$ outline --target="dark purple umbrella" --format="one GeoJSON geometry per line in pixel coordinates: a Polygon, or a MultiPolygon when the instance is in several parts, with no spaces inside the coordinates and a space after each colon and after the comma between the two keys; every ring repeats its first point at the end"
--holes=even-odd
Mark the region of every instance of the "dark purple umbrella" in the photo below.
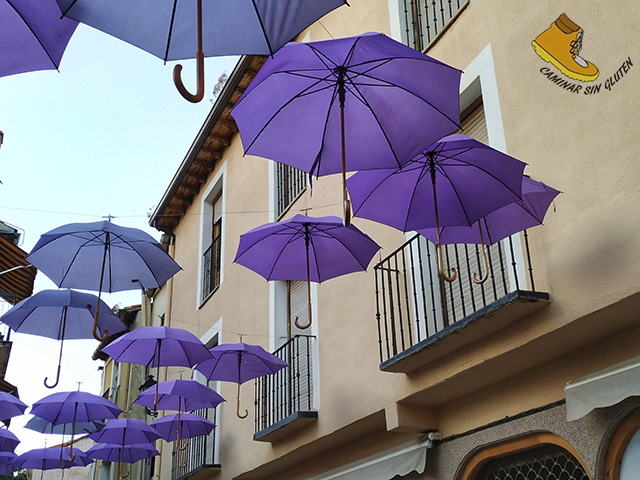
{"type": "MultiPolygon", "coordinates": [[[[26,259],[46,275],[59,287],[77,288],[98,291],[99,299],[102,291],[113,292],[137,289],[158,288],[181,269],[156,240],[144,231],[134,228],[122,227],[108,221],[66,224],[42,235],[26,259]]],[[[98,314],[94,319],[93,336],[100,341],[106,339],[108,332],[103,336],[98,336],[97,331],[98,314]]]]}
{"type": "Polygon", "coordinates": [[[59,424],[55,425],[48,421],[42,418],[34,416],[25,424],[25,428],[33,430],[40,433],[47,434],[70,435],[73,433],[78,434],[89,434],[97,432],[105,426],[104,422],[97,420],[86,422],[76,422],[74,426],[73,422],[59,424]]]}
{"type": "MultiPolygon", "coordinates": [[[[344,184],[346,171],[401,167],[425,146],[458,128],[460,71],[379,33],[368,33],[359,36],[318,42],[288,44],[267,60],[231,112],[238,126],[246,153],[266,157],[319,176],[342,172],[344,184]]],[[[345,226],[349,223],[347,191],[344,185],[345,226]]]]}
{"type": "MultiPolygon", "coordinates": [[[[320,282],[353,272],[364,271],[375,254],[380,249],[379,245],[353,225],[345,226],[340,218],[332,216],[315,218],[303,215],[297,215],[287,220],[270,223],[257,227],[241,236],[237,253],[234,261],[252,270],[269,280],[307,281],[309,302],[310,302],[309,282],[320,282]]],[[[311,323],[311,307],[309,303],[309,324],[305,326],[298,325],[299,328],[307,328],[311,323]]]]}
{"type": "Polygon", "coordinates": [[[0,465],[6,465],[14,460],[17,456],[15,453],[8,451],[0,451],[0,465]]]}
{"type": "Polygon", "coordinates": [[[0,451],[14,451],[17,446],[21,441],[10,431],[5,428],[0,428],[0,451]]]}
{"type": "Polygon", "coordinates": [[[87,458],[86,454],[77,448],[72,456],[70,447],[62,447],[62,455],[71,458],[67,461],[63,461],[57,448],[39,448],[28,451],[18,456],[11,463],[15,468],[26,469],[48,470],[60,468],[62,469],[74,467],[85,466],[91,463],[91,460],[87,458]]]}
{"type": "Polygon", "coordinates": [[[212,431],[215,426],[211,421],[200,416],[187,413],[180,413],[162,416],[151,424],[151,425],[166,442],[178,441],[199,436],[207,435],[212,431]]]}
{"type": "MultiPolygon", "coordinates": [[[[158,327],[147,326],[138,328],[120,337],[110,344],[103,348],[103,352],[109,355],[116,361],[140,364],[150,367],[173,366],[182,366],[191,367],[204,360],[211,358],[209,351],[203,343],[193,334],[187,330],[162,326],[158,327]]],[[[158,390],[158,384],[156,384],[156,393],[158,390]]]]}
{"type": "MultiPolygon", "coordinates": [[[[59,424],[72,423],[71,436],[71,442],[76,432],[75,426],[76,422],[85,422],[115,418],[117,418],[122,411],[118,406],[103,397],[86,392],[76,391],[69,392],[60,392],[52,394],[34,403],[30,412],[31,414],[44,419],[55,425],[59,424]]],[[[69,461],[73,461],[73,443],[71,443],[69,455],[69,461]]]]}
{"type": "Polygon", "coordinates": [[[56,382],[49,386],[45,377],[45,386],[52,388],[56,387],[59,382],[64,339],[89,339],[93,337],[92,330],[93,321],[99,309],[97,329],[101,337],[107,330],[114,333],[125,330],[126,326],[122,321],[108,306],[95,295],[67,289],[61,290],[43,290],[21,301],[0,317],[0,322],[4,323],[17,332],[61,340],[56,382]],[[98,309],[98,303],[102,308],[98,309]]]}
{"type": "Polygon", "coordinates": [[[174,380],[158,383],[158,391],[157,404],[154,404],[155,392],[155,386],[149,388],[139,394],[134,403],[140,404],[146,406],[151,409],[173,410],[185,412],[205,408],[214,408],[221,403],[225,401],[215,390],[194,380],[179,380],[174,380]]]}
{"type": "Polygon", "coordinates": [[[15,396],[7,392],[0,392],[0,419],[6,420],[7,419],[24,414],[27,407],[28,406],[15,396]]]}
{"type": "MultiPolygon", "coordinates": [[[[366,218],[394,227],[404,232],[433,227],[471,225],[482,217],[501,207],[521,199],[523,170],[526,164],[464,135],[456,134],[445,137],[431,145],[401,168],[359,172],[350,177],[347,182],[353,203],[355,216],[366,218]]],[[[455,267],[451,278],[444,272],[440,244],[438,240],[436,244],[440,255],[440,274],[445,280],[453,281],[457,276],[455,267]]]]}
{"type": "Polygon", "coordinates": [[[237,406],[237,417],[244,418],[249,414],[246,409],[244,415],[240,415],[240,385],[249,380],[274,373],[289,366],[287,362],[268,352],[258,345],[251,345],[240,342],[236,344],[223,344],[213,347],[210,351],[213,358],[196,365],[195,369],[200,372],[209,380],[218,380],[238,383],[237,406]]]}
{"type": "Polygon", "coordinates": [[[126,0],[57,0],[65,15],[80,21],[151,53],[165,61],[192,58],[197,58],[198,91],[194,96],[184,88],[180,79],[181,66],[177,65],[174,71],[174,80],[181,94],[190,101],[198,103],[204,96],[204,57],[249,54],[271,55],[314,22],[332,10],[348,2],[343,0],[225,0],[188,2],[176,1],[137,0],[133,2],[126,0]]]}
{"type": "Polygon", "coordinates": [[[490,245],[518,232],[542,224],[545,215],[553,200],[560,192],[542,183],[523,176],[522,185],[522,200],[518,200],[488,214],[470,226],[441,226],[439,236],[435,228],[417,230],[419,233],[435,243],[439,240],[441,244],[448,244],[469,243],[482,245],[485,267],[485,275],[481,281],[474,272],[474,282],[481,283],[487,278],[489,272],[486,251],[484,247],[485,243],[490,245]]]}
{"type": "Polygon", "coordinates": [[[54,0],[0,0],[0,77],[32,71],[51,69],[58,69],[64,51],[77,25],[76,21],[69,19],[61,19],[60,11],[54,0]]]}
{"type": "Polygon", "coordinates": [[[11,475],[12,473],[15,469],[11,464],[12,463],[4,463],[0,464],[0,475],[11,475]]]}

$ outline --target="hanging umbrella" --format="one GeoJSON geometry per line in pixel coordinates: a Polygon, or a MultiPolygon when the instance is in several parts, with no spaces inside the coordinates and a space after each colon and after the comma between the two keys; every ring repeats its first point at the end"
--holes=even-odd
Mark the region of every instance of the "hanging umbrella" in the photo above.
{"type": "Polygon", "coordinates": [[[39,448],[30,450],[17,456],[11,463],[15,468],[24,469],[28,469],[47,470],[60,468],[62,469],[81,466],[85,466],[93,462],[82,451],[76,448],[72,456],[70,447],[61,447],[65,456],[69,455],[70,461],[61,463],[57,449],[53,448],[39,448]]]}
{"type": "Polygon", "coordinates": [[[17,446],[21,442],[12,432],[5,428],[0,428],[0,451],[9,451],[13,452],[17,446]]]}
{"type": "Polygon", "coordinates": [[[347,171],[400,167],[426,145],[459,128],[459,99],[460,71],[425,55],[382,34],[368,33],[359,36],[311,43],[290,43],[268,59],[231,112],[238,126],[246,153],[266,157],[318,176],[342,172],[345,225],[349,223],[350,209],[345,182],[347,171]]]}
{"type": "Polygon", "coordinates": [[[6,465],[14,460],[17,456],[15,453],[8,451],[0,451],[0,465],[6,465]]]}
{"type": "Polygon", "coordinates": [[[200,372],[209,380],[219,380],[237,383],[238,387],[237,398],[237,417],[246,418],[248,411],[240,415],[240,385],[248,380],[275,373],[289,366],[287,362],[268,352],[258,345],[251,345],[240,342],[236,344],[223,344],[213,347],[210,351],[213,358],[198,364],[195,369],[200,372]]]}
{"type": "Polygon", "coordinates": [[[301,329],[307,328],[311,323],[310,282],[320,282],[353,272],[364,271],[375,254],[380,248],[371,238],[352,225],[345,227],[341,219],[333,216],[315,217],[297,215],[287,220],[265,224],[241,235],[238,249],[234,261],[254,271],[269,280],[307,281],[309,317],[309,323],[304,326],[295,323],[301,329]]]}
{"type": "Polygon", "coordinates": [[[122,321],[104,302],[94,295],[66,289],[62,290],[43,290],[21,301],[0,317],[0,321],[19,333],[30,334],[60,340],[60,350],[56,380],[52,386],[47,383],[48,377],[44,381],[46,387],[51,388],[57,387],[60,377],[62,354],[65,339],[92,339],[92,324],[98,310],[98,303],[102,306],[98,317],[97,330],[101,336],[107,331],[115,333],[125,330],[126,326],[122,321]]]}
{"type": "Polygon", "coordinates": [[[215,390],[194,380],[175,380],[158,383],[158,392],[157,405],[154,405],[155,390],[155,386],[147,389],[140,393],[134,402],[145,406],[151,409],[156,408],[164,410],[174,410],[184,412],[207,408],[214,408],[226,400],[215,391],[215,390]]]}
{"type": "Polygon", "coordinates": [[[551,187],[527,177],[522,178],[522,199],[507,205],[486,215],[470,226],[441,226],[438,233],[435,228],[421,229],[417,232],[435,243],[439,240],[441,244],[478,244],[482,246],[485,268],[485,275],[481,281],[474,272],[474,282],[481,283],[488,277],[489,267],[486,253],[485,244],[491,245],[520,231],[542,224],[545,215],[553,200],[560,192],[551,187]]]}
{"type": "Polygon", "coordinates": [[[209,434],[216,426],[211,421],[200,416],[186,413],[180,414],[172,414],[161,417],[152,423],[151,425],[158,433],[162,438],[168,442],[177,441],[181,439],[186,439],[209,434]]]}
{"type": "Polygon", "coordinates": [[[0,464],[0,475],[11,475],[12,473],[15,469],[11,464],[12,463],[3,463],[5,464],[0,464]]]}
{"type": "MultiPolygon", "coordinates": [[[[98,291],[98,299],[103,291],[113,292],[130,290],[140,288],[146,289],[159,287],[180,270],[181,268],[149,234],[138,229],[119,226],[109,221],[67,224],[52,230],[42,235],[26,259],[46,275],[59,287],[77,288],[98,291]]],[[[102,336],[98,335],[97,331],[99,303],[94,318],[93,335],[98,340],[107,339],[108,331],[102,336]]]]}
{"type": "MultiPolygon", "coordinates": [[[[456,134],[441,139],[424,150],[401,168],[359,172],[350,177],[347,182],[354,206],[354,215],[386,224],[405,232],[413,230],[435,227],[438,231],[441,226],[469,226],[487,214],[510,203],[521,200],[523,171],[526,164],[464,135],[456,134]]],[[[440,243],[438,239],[436,244],[439,254],[439,268],[441,276],[448,281],[453,281],[457,276],[456,269],[452,268],[452,277],[444,272],[440,243]]]]}
{"type": "Polygon", "coordinates": [[[54,0],[0,0],[0,77],[5,76],[39,70],[58,69],[60,61],[69,41],[77,26],[77,22],[71,19],[61,19],[59,9],[54,0]]]}
{"type": "Polygon", "coordinates": [[[85,455],[94,459],[100,459],[106,461],[115,462],[134,463],[140,460],[154,456],[161,455],[154,446],[148,443],[132,444],[122,447],[122,445],[112,444],[98,443],[87,450],[85,455]]]}
{"type": "Polygon", "coordinates": [[[96,420],[87,422],[76,422],[74,426],[72,422],[59,424],[55,425],[49,421],[39,417],[33,416],[24,426],[27,428],[40,433],[47,434],[70,435],[74,429],[76,434],[84,433],[89,434],[97,432],[105,426],[104,422],[96,420]]]}
{"type": "Polygon", "coordinates": [[[64,15],[89,25],[138,47],[166,61],[193,58],[197,59],[197,94],[190,94],[184,87],[180,79],[181,65],[174,67],[174,81],[183,97],[192,102],[199,102],[204,96],[204,57],[249,54],[272,55],[283,45],[327,13],[348,2],[341,0],[226,0],[188,2],[147,0],[57,0],[64,15]]]}
{"type": "MultiPolygon", "coordinates": [[[[71,443],[76,432],[75,422],[86,422],[113,418],[117,418],[122,411],[118,406],[103,397],[80,391],[54,393],[34,403],[30,413],[51,422],[55,425],[59,424],[72,423],[71,434],[71,443]]],[[[73,442],[69,449],[69,461],[73,461],[73,442]]],[[[60,461],[62,464],[63,449],[60,453],[60,461]]]]}
{"type": "MultiPolygon", "coordinates": [[[[140,364],[150,367],[173,366],[182,366],[191,367],[204,360],[211,358],[209,351],[206,347],[197,337],[187,330],[162,326],[158,327],[140,327],[120,337],[110,344],[104,347],[102,351],[112,357],[114,361],[140,364]]],[[[156,399],[153,410],[157,410],[157,401],[158,383],[156,383],[156,399]]]]}
{"type": "Polygon", "coordinates": [[[28,405],[25,404],[15,396],[7,392],[0,392],[0,419],[7,419],[24,414],[24,413],[28,405]]]}

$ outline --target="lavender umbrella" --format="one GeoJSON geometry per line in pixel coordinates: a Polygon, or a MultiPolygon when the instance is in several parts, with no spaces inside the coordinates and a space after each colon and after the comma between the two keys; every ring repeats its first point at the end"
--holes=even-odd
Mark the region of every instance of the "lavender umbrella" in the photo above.
{"type": "Polygon", "coordinates": [[[108,330],[115,333],[125,330],[126,326],[118,316],[102,301],[94,295],[66,289],[61,290],[43,290],[21,301],[0,317],[0,322],[4,323],[17,332],[61,340],[56,381],[53,385],[48,385],[46,377],[44,381],[46,388],[52,388],[57,387],[60,377],[64,339],[92,339],[92,325],[98,311],[97,321],[97,329],[101,336],[108,330]],[[100,311],[98,304],[103,307],[100,311]]]}
{"type": "Polygon", "coordinates": [[[245,344],[241,342],[236,344],[223,344],[213,347],[210,351],[213,358],[196,365],[196,370],[200,372],[209,380],[219,380],[233,382],[238,384],[237,405],[237,416],[244,419],[249,413],[246,409],[244,415],[240,415],[240,385],[249,380],[274,373],[289,366],[287,362],[266,351],[261,346],[245,344]]]}
{"type": "Polygon", "coordinates": [[[72,455],[70,447],[62,447],[63,454],[73,458],[66,462],[62,462],[58,453],[57,449],[51,448],[43,448],[33,449],[18,456],[11,463],[16,468],[21,468],[43,470],[47,470],[59,468],[62,469],[81,466],[86,466],[92,462],[87,457],[85,453],[77,449],[75,451],[76,453],[72,455]]]}
{"type": "MultiPolygon", "coordinates": [[[[354,206],[354,215],[372,220],[406,231],[435,227],[439,231],[440,226],[450,226],[471,225],[482,217],[501,207],[521,199],[523,170],[526,164],[464,135],[456,134],[445,137],[434,143],[401,168],[359,172],[350,177],[347,182],[354,206]]],[[[438,242],[440,274],[446,281],[453,281],[457,275],[455,267],[451,278],[444,272],[439,239],[438,242]]]]}
{"type": "Polygon", "coordinates": [[[108,421],[103,429],[88,436],[97,443],[122,444],[123,446],[131,444],[151,443],[161,437],[153,428],[143,421],[138,419],[121,418],[108,421]]]}
{"type": "Polygon", "coordinates": [[[7,392],[0,392],[0,419],[7,419],[24,414],[24,413],[28,405],[25,404],[15,396],[7,392]]]}
{"type": "Polygon", "coordinates": [[[144,0],[57,0],[64,14],[153,54],[165,61],[190,58],[197,58],[198,89],[196,94],[190,94],[184,87],[180,79],[181,66],[177,65],[174,71],[174,81],[180,92],[188,101],[197,102],[204,97],[204,57],[249,54],[273,55],[279,48],[327,13],[348,2],[341,0],[219,0],[213,2],[191,2],[144,0]]]}
{"type": "Polygon", "coordinates": [[[481,281],[474,272],[474,282],[481,283],[486,279],[489,273],[488,261],[484,244],[493,244],[509,236],[521,231],[541,224],[547,211],[553,200],[560,192],[542,183],[523,176],[522,185],[522,200],[511,203],[486,215],[470,226],[442,226],[438,233],[435,228],[417,230],[419,233],[435,243],[439,240],[441,244],[469,243],[482,245],[485,267],[485,275],[481,281]]]}
{"type": "Polygon", "coordinates": [[[5,428],[0,428],[0,451],[14,451],[17,446],[21,441],[10,431],[5,428]]]}
{"type": "Polygon", "coordinates": [[[154,446],[148,443],[134,444],[124,446],[116,444],[112,444],[98,443],[87,450],[85,455],[91,458],[114,462],[134,463],[143,459],[152,457],[160,454],[154,446]]]}
{"type": "Polygon", "coordinates": [[[27,428],[43,434],[48,434],[69,435],[73,433],[85,433],[90,434],[96,432],[105,427],[105,423],[101,421],[95,420],[87,422],[76,422],[75,425],[71,422],[54,425],[54,424],[42,418],[33,416],[25,425],[25,428],[27,428]]]}
{"type": "Polygon", "coordinates": [[[379,33],[368,33],[359,36],[311,43],[290,43],[268,59],[231,112],[238,126],[246,153],[266,157],[319,176],[342,172],[345,225],[349,224],[349,204],[345,182],[347,171],[400,167],[418,153],[424,146],[459,128],[459,97],[460,71],[379,33]]]}
{"type": "MultiPolygon", "coordinates": [[[[192,366],[211,357],[208,349],[197,337],[187,330],[162,326],[154,327],[140,327],[120,337],[110,344],[103,348],[103,352],[111,356],[115,361],[141,364],[150,367],[175,366],[192,366]]],[[[157,399],[155,405],[154,410],[157,410],[157,399]]],[[[158,392],[158,384],[156,384],[156,392],[158,392]]]]}
{"type": "Polygon", "coordinates": [[[304,326],[295,323],[301,329],[307,328],[311,323],[310,282],[320,282],[353,272],[364,271],[375,254],[380,248],[371,238],[352,225],[346,228],[338,217],[331,216],[314,218],[302,215],[296,215],[286,221],[269,223],[258,227],[242,235],[234,261],[254,271],[268,280],[307,280],[309,306],[309,323],[304,326]]]}
{"type": "MultiPolygon", "coordinates": [[[[144,231],[138,229],[119,226],[108,221],[66,224],[42,235],[26,259],[46,275],[59,287],[79,288],[98,291],[98,299],[103,291],[111,292],[139,289],[158,288],[182,268],[167,254],[160,244],[144,231]]],[[[103,336],[98,336],[97,329],[99,306],[94,319],[93,334],[96,339],[103,340],[109,335],[107,330],[103,336]]]]}
{"type": "Polygon", "coordinates": [[[186,413],[174,414],[166,415],[154,421],[151,425],[163,439],[168,442],[191,438],[198,436],[208,435],[212,431],[215,426],[211,421],[200,416],[186,413]]]}
{"type": "Polygon", "coordinates": [[[0,5],[0,69],[0,77],[32,71],[51,69],[58,69],[60,61],[69,41],[77,26],[77,22],[70,19],[60,19],[60,11],[54,0],[1,0],[0,5]]]}
{"type": "Polygon", "coordinates": [[[184,380],[180,379],[163,382],[158,383],[158,393],[157,404],[154,406],[155,386],[151,387],[139,394],[134,403],[140,404],[146,406],[151,409],[156,408],[166,410],[175,410],[185,412],[205,408],[214,408],[226,400],[215,391],[215,390],[194,380],[184,380]]]}

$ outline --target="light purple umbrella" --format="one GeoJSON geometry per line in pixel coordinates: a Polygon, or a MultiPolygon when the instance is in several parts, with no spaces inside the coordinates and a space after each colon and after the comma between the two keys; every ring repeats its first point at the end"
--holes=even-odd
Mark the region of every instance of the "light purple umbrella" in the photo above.
{"type": "Polygon", "coordinates": [[[246,344],[241,342],[236,344],[223,344],[213,347],[210,351],[213,358],[196,365],[196,370],[200,372],[209,380],[218,380],[238,383],[237,406],[237,417],[244,418],[249,414],[246,409],[244,415],[240,415],[240,385],[248,380],[275,373],[289,366],[287,362],[264,350],[261,346],[246,344]]]}
{"type": "Polygon", "coordinates": [[[226,400],[215,391],[215,390],[194,380],[187,380],[179,379],[158,383],[158,391],[157,404],[154,406],[155,390],[155,386],[149,388],[139,394],[134,403],[140,404],[146,406],[151,409],[155,408],[165,410],[173,410],[185,412],[205,408],[214,408],[226,400]]]}
{"type": "Polygon", "coordinates": [[[199,436],[207,435],[212,431],[215,426],[210,420],[197,415],[186,413],[179,413],[162,416],[151,424],[151,425],[166,442],[178,441],[199,436]]]}
{"type": "MultiPolygon", "coordinates": [[[[119,226],[109,221],[87,223],[72,223],[54,229],[42,235],[26,259],[46,275],[59,287],[77,288],[98,291],[98,299],[103,291],[113,292],[137,289],[158,288],[181,269],[156,240],[144,231],[138,229],[119,226]]],[[[99,340],[104,340],[109,335],[107,330],[103,336],[98,336],[97,329],[99,306],[94,319],[93,336],[99,340]]]]}
{"type": "Polygon", "coordinates": [[[151,443],[161,437],[153,428],[143,421],[138,419],[122,418],[107,421],[105,427],[89,436],[96,443],[119,444],[124,446],[132,444],[151,443]]]}
{"type": "Polygon", "coordinates": [[[39,448],[30,450],[16,457],[11,463],[15,468],[28,469],[47,470],[60,468],[62,469],[81,466],[85,466],[91,463],[91,460],[87,458],[86,454],[79,449],[75,449],[75,454],[72,455],[70,447],[62,447],[62,455],[70,457],[68,461],[63,461],[61,456],[58,452],[58,448],[39,448]]]}
{"type": "Polygon", "coordinates": [[[25,424],[25,428],[27,428],[43,434],[48,434],[69,435],[73,433],[76,434],[89,434],[97,432],[105,426],[104,422],[97,420],[86,422],[76,422],[74,426],[73,422],[59,424],[55,425],[48,421],[42,418],[34,416],[25,424]]]}
{"type": "Polygon", "coordinates": [[[15,396],[7,392],[0,392],[0,419],[6,420],[7,419],[24,414],[27,407],[27,405],[15,396]]]}
{"type": "MultiPolygon", "coordinates": [[[[203,343],[193,334],[187,330],[162,326],[158,327],[147,326],[138,328],[120,337],[110,344],[103,348],[103,352],[112,357],[115,361],[141,364],[150,367],[173,366],[184,366],[191,367],[204,360],[211,358],[209,351],[203,343]]],[[[156,384],[156,393],[158,390],[158,384],[156,384]]]]}
{"type": "Polygon", "coordinates": [[[320,282],[346,274],[365,270],[376,252],[380,249],[379,245],[353,225],[345,227],[341,219],[335,216],[317,217],[298,215],[280,222],[273,222],[257,227],[241,236],[237,252],[234,261],[252,270],[269,280],[307,281],[309,308],[309,323],[305,326],[295,324],[301,329],[307,328],[311,323],[310,286],[309,282],[320,282]]]}
{"type": "MultiPolygon", "coordinates": [[[[350,177],[347,183],[354,206],[354,216],[370,219],[393,227],[405,232],[420,229],[445,226],[469,226],[484,216],[510,203],[521,200],[523,171],[526,164],[464,135],[456,134],[442,138],[428,147],[401,168],[359,172],[350,177]]],[[[439,252],[440,275],[447,281],[453,281],[457,276],[455,267],[451,278],[444,272],[440,244],[438,240],[436,244],[439,252]]]]}
{"type": "Polygon", "coordinates": [[[124,478],[128,477],[130,473],[122,474],[122,463],[134,463],[140,460],[152,457],[160,454],[154,446],[148,443],[132,444],[124,446],[117,444],[101,443],[97,443],[86,451],[86,456],[95,459],[99,459],[112,462],[119,462],[119,475],[124,478]]]}
{"type": "Polygon", "coordinates": [[[190,58],[196,58],[198,86],[197,94],[190,94],[184,87],[180,79],[181,65],[174,67],[174,81],[180,92],[187,100],[198,103],[204,96],[204,57],[249,54],[271,55],[283,45],[331,10],[347,3],[346,0],[255,0],[249,1],[225,0],[188,2],[178,1],[137,0],[133,3],[129,0],[57,0],[65,15],[80,21],[151,53],[165,61],[190,58]]]}
{"type": "Polygon", "coordinates": [[[439,240],[441,244],[451,244],[466,243],[482,245],[485,267],[485,275],[481,281],[474,272],[474,282],[481,283],[486,279],[489,273],[488,262],[486,254],[485,243],[490,245],[518,232],[542,224],[545,215],[553,200],[560,192],[551,187],[527,177],[522,178],[522,200],[518,200],[488,214],[470,226],[441,226],[438,234],[435,228],[425,229],[418,229],[419,233],[435,243],[439,240]]]}
{"type": "MultiPolygon", "coordinates": [[[[459,99],[460,71],[379,33],[367,33],[360,36],[308,43],[289,43],[268,59],[231,112],[238,126],[246,153],[266,157],[319,176],[342,172],[344,186],[347,171],[400,167],[418,153],[424,146],[459,128],[459,99]]],[[[345,185],[343,196],[345,211],[345,226],[349,223],[349,205],[345,185]]]]}
{"type": "Polygon", "coordinates": [[[5,428],[0,428],[0,451],[14,451],[17,446],[20,442],[17,436],[5,428]]]}
{"type": "Polygon", "coordinates": [[[21,301],[0,317],[0,321],[19,333],[30,334],[60,340],[60,350],[56,380],[53,385],[49,385],[46,377],[44,382],[47,388],[53,388],[57,386],[60,378],[62,354],[65,339],[89,339],[93,337],[92,330],[93,321],[99,309],[97,329],[101,337],[107,330],[114,333],[125,330],[126,326],[118,316],[109,308],[107,304],[94,295],[67,289],[61,290],[43,290],[21,301]],[[102,308],[98,309],[98,303],[102,308]]]}
{"type": "Polygon", "coordinates": [[[54,0],[0,0],[0,77],[32,71],[51,69],[58,69],[60,61],[69,41],[77,26],[77,22],[67,18],[61,19],[60,11],[54,0]]]}

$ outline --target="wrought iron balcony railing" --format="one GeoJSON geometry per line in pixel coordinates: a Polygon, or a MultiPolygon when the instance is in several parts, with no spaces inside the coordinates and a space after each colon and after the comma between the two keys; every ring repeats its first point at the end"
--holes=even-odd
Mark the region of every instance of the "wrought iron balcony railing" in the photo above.
{"type": "Polygon", "coordinates": [[[304,189],[307,185],[307,173],[303,171],[281,163],[276,163],[276,217],[277,218],[294,202],[297,197],[304,189]]]}
{"type": "Polygon", "coordinates": [[[221,236],[218,236],[204,253],[203,256],[203,268],[202,291],[202,300],[206,299],[220,284],[221,249],[221,236]]]}
{"type": "Polygon", "coordinates": [[[408,45],[420,51],[425,51],[456,17],[461,10],[469,3],[469,0],[403,0],[401,4],[400,18],[402,23],[402,33],[404,42],[408,45]]]}
{"type": "Polygon", "coordinates": [[[473,272],[484,273],[481,247],[474,245],[449,245],[443,246],[445,268],[455,266],[459,274],[452,283],[444,281],[439,275],[435,246],[422,236],[416,235],[390,255],[375,266],[376,308],[380,363],[384,363],[423,341],[444,334],[453,326],[513,292],[527,291],[535,292],[533,273],[530,259],[527,231],[520,235],[520,241],[509,238],[487,248],[489,263],[489,276],[485,283],[478,285],[472,281],[473,272]]]}
{"type": "Polygon", "coordinates": [[[315,336],[296,335],[272,354],[289,363],[290,367],[284,369],[274,374],[258,378],[255,382],[255,432],[258,433],[299,412],[313,411],[312,349],[315,336]]]}
{"type": "MultiPolygon", "coordinates": [[[[216,428],[209,435],[191,438],[188,442],[186,449],[180,453],[175,442],[173,443],[171,480],[186,479],[198,472],[208,468],[220,468],[216,463],[215,454],[216,428]]],[[[190,412],[216,423],[216,409],[200,409],[190,412]]]]}

